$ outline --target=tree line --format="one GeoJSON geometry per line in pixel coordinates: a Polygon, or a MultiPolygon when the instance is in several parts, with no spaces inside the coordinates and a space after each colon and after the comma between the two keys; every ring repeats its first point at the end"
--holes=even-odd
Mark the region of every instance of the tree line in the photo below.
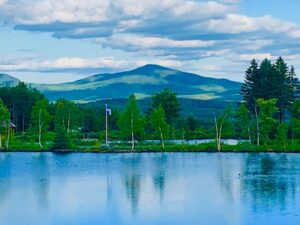
{"type": "MultiPolygon", "coordinates": [[[[138,147],[143,140],[160,140],[161,149],[165,149],[166,140],[215,139],[215,148],[221,152],[224,138],[230,138],[239,139],[256,146],[271,146],[275,144],[285,149],[289,146],[296,147],[300,136],[300,111],[299,86],[294,67],[289,67],[285,61],[280,57],[273,64],[268,58],[259,63],[253,59],[245,73],[245,80],[241,87],[242,102],[229,104],[224,110],[222,114],[211,112],[212,116],[209,125],[203,126],[200,119],[191,114],[186,116],[181,115],[181,106],[177,98],[177,94],[169,89],[165,89],[151,96],[151,102],[147,111],[141,112],[135,95],[130,95],[124,110],[112,109],[112,115],[108,118],[109,137],[112,142],[122,140],[130,144],[132,150],[138,147]]],[[[95,149],[104,144],[105,136],[105,117],[106,111],[105,107],[99,107],[87,106],[63,99],[59,99],[55,102],[49,102],[41,92],[23,83],[19,84],[13,87],[0,87],[0,148],[10,148],[24,147],[24,143],[28,143],[29,147],[36,147],[40,149],[50,149],[76,148],[85,144],[89,140],[95,140],[95,149]]]]}

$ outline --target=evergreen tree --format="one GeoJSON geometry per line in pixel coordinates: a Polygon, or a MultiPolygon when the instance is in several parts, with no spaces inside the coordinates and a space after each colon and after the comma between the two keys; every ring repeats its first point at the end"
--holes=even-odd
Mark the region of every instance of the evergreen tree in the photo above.
{"type": "Polygon", "coordinates": [[[290,82],[291,82],[290,77],[289,69],[287,65],[281,57],[279,58],[278,58],[274,65],[275,72],[276,76],[274,80],[273,81],[272,97],[277,99],[277,106],[279,110],[279,117],[280,123],[283,119],[284,111],[288,108],[289,108],[290,103],[294,100],[293,87],[290,82]]]}
{"type": "Polygon", "coordinates": [[[253,59],[249,68],[246,70],[245,75],[245,79],[243,85],[242,83],[241,92],[242,96],[243,94],[243,99],[246,103],[248,108],[252,111],[254,111],[255,102],[260,90],[259,74],[259,70],[257,61],[254,59],[253,59]]]}
{"type": "Polygon", "coordinates": [[[165,118],[165,113],[161,105],[157,108],[153,110],[155,111],[152,112],[150,120],[151,120],[151,125],[152,127],[155,131],[156,135],[160,138],[163,150],[165,148],[164,141],[167,136],[169,133],[169,126],[165,118]]]}
{"type": "Polygon", "coordinates": [[[130,95],[128,102],[125,109],[121,114],[118,123],[119,128],[123,137],[127,138],[131,137],[132,150],[134,150],[135,145],[135,141],[137,138],[141,138],[144,134],[144,127],[145,123],[143,118],[141,115],[139,107],[138,107],[136,99],[134,95],[130,95]]]}
{"type": "Polygon", "coordinates": [[[289,69],[283,58],[279,57],[273,65],[268,59],[262,61],[259,68],[256,61],[252,60],[249,68],[247,69],[245,77],[245,81],[241,88],[241,93],[246,103],[248,108],[253,115],[255,114],[255,106],[256,100],[260,98],[265,99],[277,99],[278,115],[280,122],[284,121],[283,120],[284,116],[286,110],[290,109],[291,104],[295,99],[298,88],[298,83],[295,74],[294,68],[289,69]]]}
{"type": "Polygon", "coordinates": [[[29,127],[30,123],[32,109],[35,103],[40,100],[45,98],[38,90],[27,86],[25,83],[21,82],[15,87],[4,87],[0,88],[0,97],[3,101],[10,111],[12,120],[16,126],[17,131],[21,131],[25,132],[28,127],[29,127]]]}

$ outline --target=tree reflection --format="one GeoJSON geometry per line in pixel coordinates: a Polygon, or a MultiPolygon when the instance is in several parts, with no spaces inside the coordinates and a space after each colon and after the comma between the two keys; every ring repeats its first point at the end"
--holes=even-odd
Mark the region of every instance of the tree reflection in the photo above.
{"type": "Polygon", "coordinates": [[[238,200],[243,204],[250,204],[254,212],[263,212],[286,211],[288,204],[295,203],[297,186],[297,177],[295,173],[295,167],[298,163],[295,158],[285,154],[243,154],[240,158],[236,158],[236,154],[232,159],[232,155],[227,156],[223,155],[217,155],[217,175],[221,190],[225,193],[226,198],[230,201],[238,200]],[[233,161],[239,159],[234,164],[233,161]]]}
{"type": "Polygon", "coordinates": [[[295,201],[295,196],[297,184],[295,177],[292,174],[293,166],[296,162],[290,159],[284,154],[279,155],[267,154],[256,154],[254,155],[249,155],[246,160],[243,169],[243,175],[241,181],[241,189],[244,190],[244,197],[250,200],[254,211],[263,211],[267,212],[277,210],[283,211],[287,209],[287,204],[291,201],[295,201]]]}
{"type": "Polygon", "coordinates": [[[141,155],[137,154],[133,154],[127,156],[127,155],[122,158],[122,162],[124,167],[123,170],[124,174],[123,175],[124,182],[126,195],[127,199],[130,201],[131,209],[131,210],[134,215],[138,211],[140,194],[141,178],[140,170],[142,169],[141,166],[141,155]]]}
{"type": "Polygon", "coordinates": [[[4,201],[10,189],[11,179],[11,166],[12,162],[11,155],[6,153],[1,153],[0,156],[0,203],[4,201]]]}
{"type": "Polygon", "coordinates": [[[44,208],[45,210],[48,206],[49,182],[50,183],[49,179],[50,179],[49,169],[48,160],[48,155],[44,153],[40,153],[33,161],[34,162],[32,170],[33,174],[35,193],[36,191],[37,200],[39,207],[40,208],[44,208]]]}
{"type": "Polygon", "coordinates": [[[154,158],[154,166],[153,170],[154,170],[152,181],[153,179],[153,184],[155,188],[159,193],[160,199],[160,201],[163,201],[164,194],[165,188],[166,167],[167,163],[167,158],[165,154],[161,154],[154,158]]]}
{"type": "Polygon", "coordinates": [[[227,160],[226,155],[222,154],[217,154],[217,177],[220,183],[220,186],[221,190],[225,192],[227,198],[231,201],[235,200],[234,199],[233,186],[234,178],[233,167],[231,163],[227,160]]]}

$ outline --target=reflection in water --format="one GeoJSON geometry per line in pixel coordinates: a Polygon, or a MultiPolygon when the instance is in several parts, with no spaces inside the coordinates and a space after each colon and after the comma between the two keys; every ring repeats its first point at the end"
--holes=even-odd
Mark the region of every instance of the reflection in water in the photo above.
{"type": "Polygon", "coordinates": [[[32,169],[34,182],[35,183],[34,188],[37,195],[38,206],[42,209],[47,209],[48,205],[48,197],[50,178],[49,173],[48,156],[44,154],[40,153],[37,157],[37,159],[33,161],[32,169]]]}
{"type": "Polygon", "coordinates": [[[6,195],[7,196],[10,189],[11,183],[11,159],[10,154],[0,154],[0,203],[5,200],[6,195]]]}
{"type": "Polygon", "coordinates": [[[233,166],[231,161],[225,156],[227,155],[220,154],[218,155],[217,156],[217,177],[219,180],[220,184],[220,188],[225,194],[226,198],[230,201],[234,201],[234,181],[236,177],[236,174],[234,174],[234,166],[233,166]]]}
{"type": "Polygon", "coordinates": [[[130,202],[131,206],[131,213],[136,214],[138,210],[139,199],[140,195],[141,181],[141,177],[140,173],[142,172],[141,169],[141,155],[139,154],[132,154],[129,158],[126,154],[122,159],[122,161],[124,168],[124,174],[122,175],[124,180],[124,184],[127,198],[130,202]]]}
{"type": "Polygon", "coordinates": [[[11,225],[27,224],[34,225],[74,225],[96,224],[121,225],[129,224],[136,225],[183,225],[187,224],[191,225],[208,224],[212,225],[227,224],[255,224],[259,225],[272,224],[299,224],[300,198],[299,192],[300,166],[300,155],[286,154],[234,154],[184,153],[160,154],[73,154],[59,155],[48,153],[12,153],[8,154],[0,153],[0,224],[11,225]]]}
{"type": "Polygon", "coordinates": [[[283,154],[279,155],[262,154],[260,155],[249,155],[246,160],[243,170],[243,176],[241,180],[242,184],[242,189],[245,190],[245,198],[250,198],[252,205],[253,211],[261,211],[270,212],[275,210],[286,211],[288,202],[294,202],[295,198],[297,183],[294,175],[289,173],[293,168],[293,159],[288,159],[286,155],[283,154]]]}
{"type": "Polygon", "coordinates": [[[159,193],[160,201],[163,201],[164,193],[165,189],[165,185],[166,181],[165,182],[166,172],[167,162],[167,158],[165,154],[161,154],[160,156],[154,158],[153,178],[153,183],[155,188],[158,192],[159,193]]]}

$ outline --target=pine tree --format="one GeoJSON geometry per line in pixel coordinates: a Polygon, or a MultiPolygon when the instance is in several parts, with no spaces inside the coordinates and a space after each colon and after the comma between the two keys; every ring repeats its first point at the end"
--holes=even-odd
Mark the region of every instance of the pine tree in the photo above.
{"type": "Polygon", "coordinates": [[[276,76],[273,82],[273,92],[271,97],[276,98],[277,100],[277,105],[279,112],[279,119],[281,123],[283,119],[284,112],[289,106],[290,101],[292,101],[293,95],[293,89],[290,85],[289,74],[289,69],[287,65],[281,57],[279,57],[275,63],[274,68],[276,76]]]}
{"type": "Polygon", "coordinates": [[[256,99],[260,88],[259,87],[259,73],[258,64],[255,59],[253,59],[249,68],[246,70],[245,75],[245,80],[241,88],[241,93],[243,96],[243,100],[247,103],[247,107],[251,110],[254,111],[255,101],[256,99]]]}
{"type": "Polygon", "coordinates": [[[289,69],[282,57],[279,57],[273,65],[268,59],[263,60],[259,66],[255,60],[252,60],[250,67],[246,71],[245,77],[245,81],[241,88],[241,94],[243,95],[243,99],[246,103],[248,108],[253,115],[255,115],[255,104],[257,99],[277,99],[278,115],[279,121],[282,122],[284,118],[285,111],[289,109],[292,103],[295,99],[299,89],[298,85],[298,81],[296,78],[294,68],[289,69]]]}

